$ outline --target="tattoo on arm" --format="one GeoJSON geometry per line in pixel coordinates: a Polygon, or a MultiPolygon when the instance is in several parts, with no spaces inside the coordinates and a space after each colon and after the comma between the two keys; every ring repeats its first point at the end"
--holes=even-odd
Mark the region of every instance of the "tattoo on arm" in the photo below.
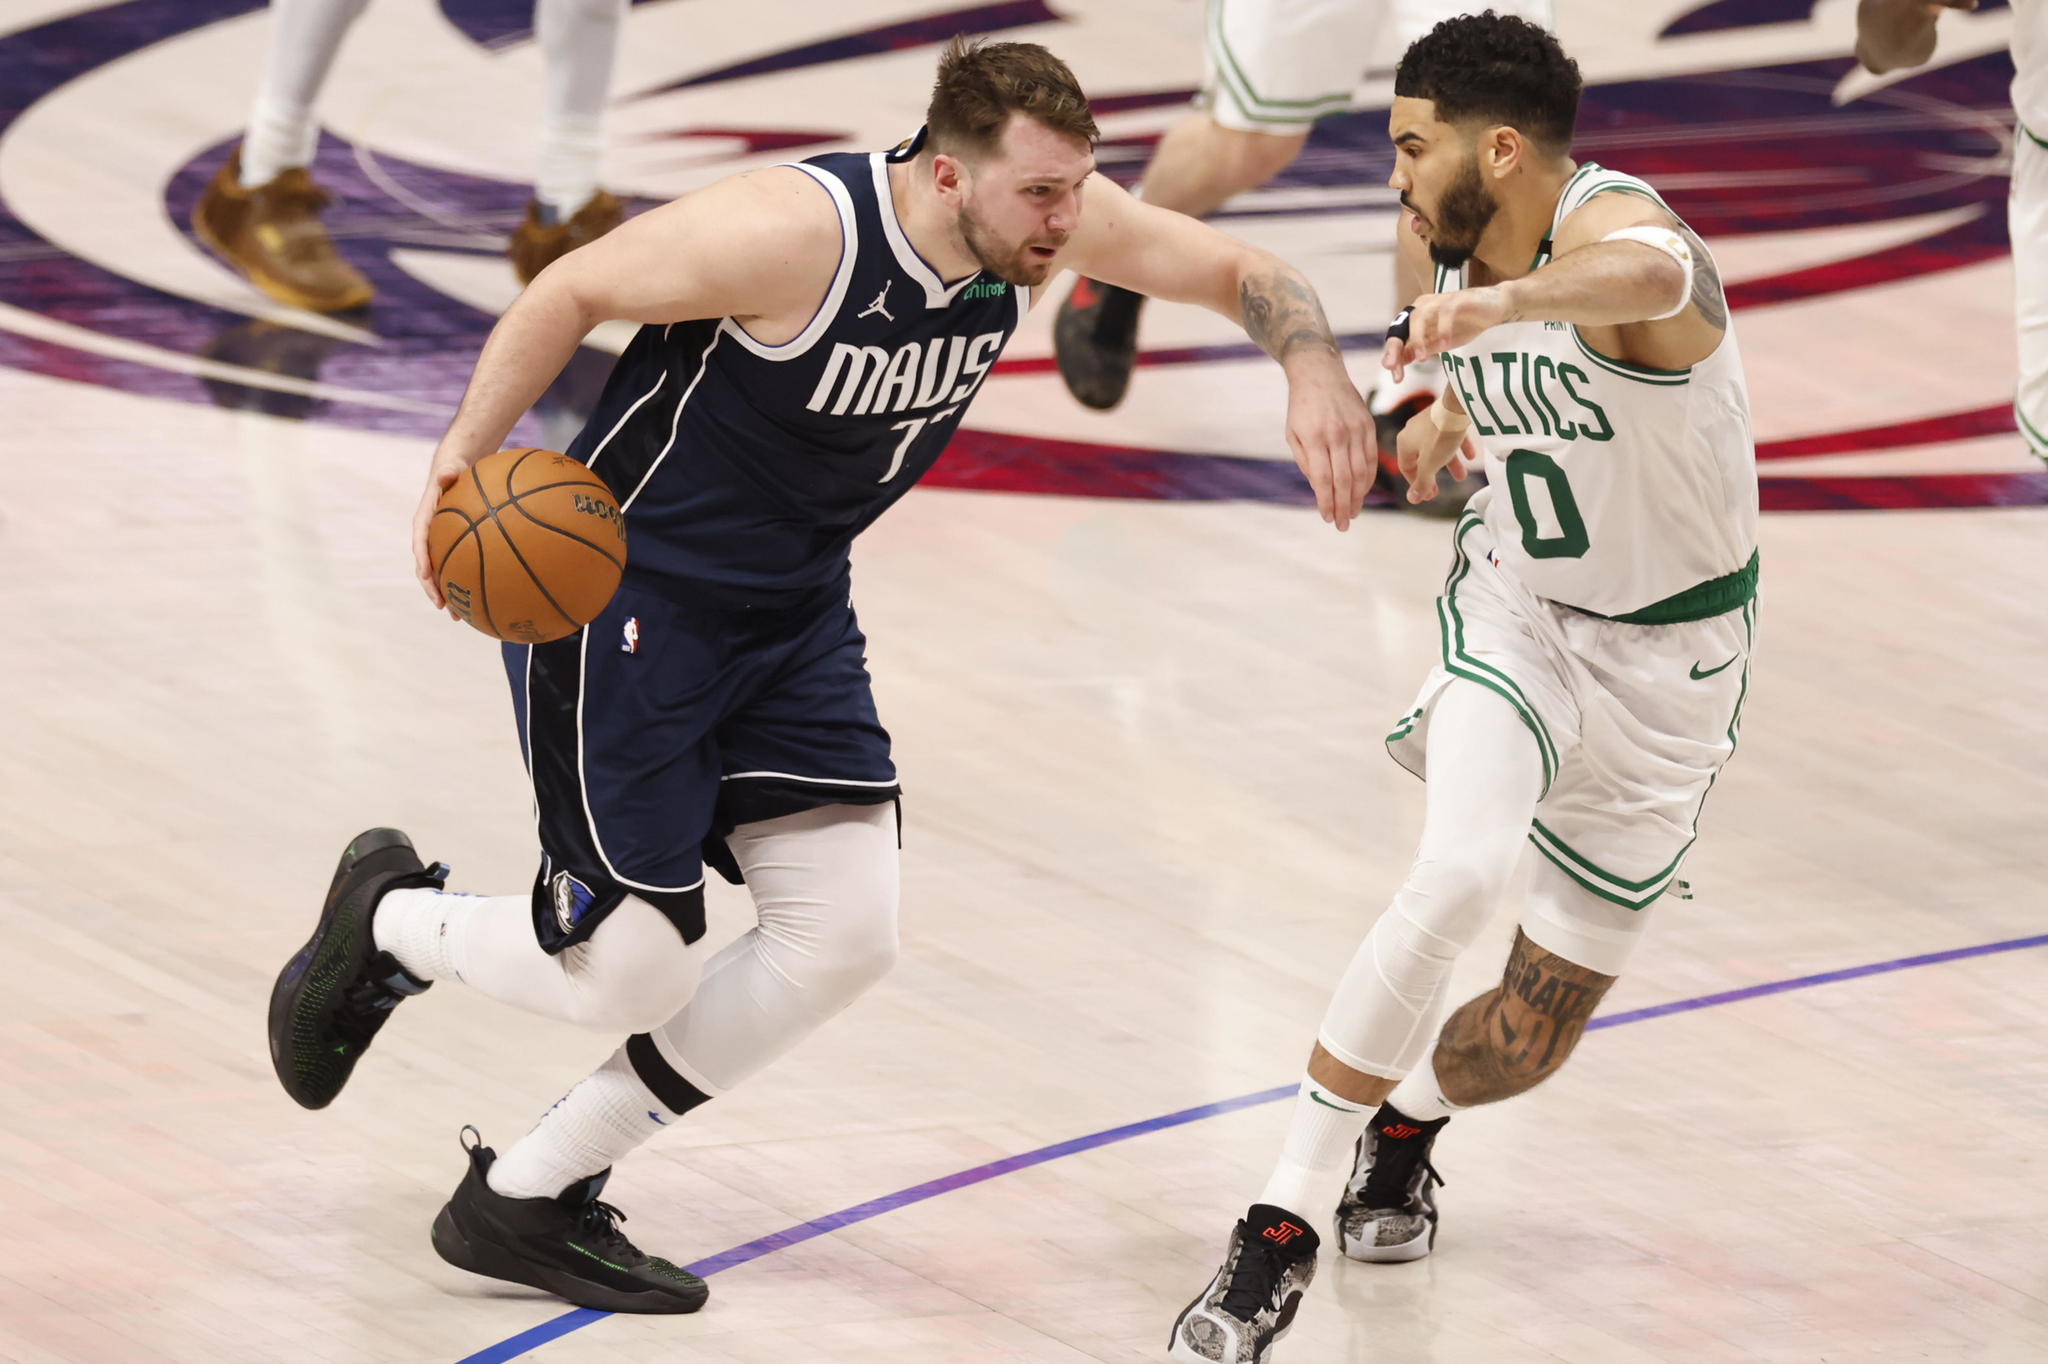
{"type": "Polygon", "coordinates": [[[1459,1105],[1493,1102],[1524,1092],[1554,1072],[1575,1047],[1594,1011],[1615,977],[1597,973],[1538,947],[1518,930],[1501,985],[1458,1008],[1443,1028],[1433,1061],[1446,1098],[1459,1105]]]}
{"type": "Polygon", "coordinates": [[[1711,254],[1699,236],[1686,224],[1678,221],[1675,228],[1686,241],[1693,255],[1694,263],[1690,301],[1704,319],[1717,329],[1726,330],[1728,313],[1718,269],[1711,254]]]}
{"type": "Polygon", "coordinates": [[[1239,295],[1245,329],[1250,338],[1275,359],[1284,361],[1291,352],[1302,346],[1322,348],[1335,356],[1339,350],[1316,294],[1304,278],[1285,266],[1274,268],[1241,283],[1239,295]]]}

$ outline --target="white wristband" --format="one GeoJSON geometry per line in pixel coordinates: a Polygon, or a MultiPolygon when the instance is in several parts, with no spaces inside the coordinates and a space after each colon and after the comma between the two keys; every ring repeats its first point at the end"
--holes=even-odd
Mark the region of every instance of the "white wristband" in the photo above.
{"type": "Polygon", "coordinates": [[[1601,241],[1631,240],[1649,246],[1665,254],[1678,263],[1684,271],[1684,282],[1677,304],[1667,311],[1643,320],[1654,321],[1665,320],[1678,315],[1691,303],[1694,275],[1694,260],[1692,248],[1681,235],[1670,228],[1643,225],[1621,229],[1606,235],[1601,241]]]}

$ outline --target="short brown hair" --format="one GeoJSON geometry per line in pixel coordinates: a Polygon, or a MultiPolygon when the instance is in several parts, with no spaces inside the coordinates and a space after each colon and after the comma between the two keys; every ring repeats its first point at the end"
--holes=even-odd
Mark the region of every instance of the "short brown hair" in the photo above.
{"type": "Polygon", "coordinates": [[[926,120],[932,149],[954,155],[984,155],[994,150],[1011,113],[1021,113],[1056,131],[1095,143],[1099,134],[1085,97],[1067,64],[1037,44],[972,40],[961,34],[949,43],[941,57],[926,120]]]}

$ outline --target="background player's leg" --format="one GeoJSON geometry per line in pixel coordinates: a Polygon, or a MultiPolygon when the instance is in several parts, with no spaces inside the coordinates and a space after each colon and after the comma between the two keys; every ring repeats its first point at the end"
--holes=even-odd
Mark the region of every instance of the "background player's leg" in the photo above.
{"type": "Polygon", "coordinates": [[[692,996],[705,958],[658,907],[632,895],[612,909],[589,939],[551,955],[542,948],[534,930],[531,895],[484,897],[425,890],[393,890],[380,901],[372,927],[376,944],[420,980],[457,979],[493,998],[543,1016],[610,1033],[642,1031],[668,1018],[692,996]]]}
{"type": "Polygon", "coordinates": [[[613,229],[623,216],[621,201],[599,188],[603,141],[602,128],[627,0],[535,0],[535,26],[545,65],[544,118],[533,200],[508,249],[517,276],[526,283],[555,259],[613,229]]]}
{"type": "Polygon", "coordinates": [[[271,39],[242,147],[240,181],[247,188],[266,184],[285,171],[310,165],[319,134],[314,107],[347,31],[365,7],[367,0],[272,0],[270,7],[272,26],[271,39]]]}
{"type": "Polygon", "coordinates": [[[199,240],[266,294],[282,303],[321,312],[341,312],[367,305],[375,295],[370,282],[336,253],[319,215],[325,198],[308,173],[319,135],[313,108],[347,30],[367,0],[273,0],[271,37],[244,141],[214,175],[193,208],[192,225],[199,240]]]}
{"type": "Polygon", "coordinates": [[[1452,682],[1435,704],[1427,739],[1427,806],[1421,843],[1406,881],[1365,939],[1337,987],[1324,1021],[1281,1157],[1259,1202],[1294,1210],[1321,1206],[1350,1165],[1353,1147],[1373,1107],[1413,1067],[1430,1041],[1451,964],[1484,926],[1516,866],[1542,786],[1542,757],[1515,708],[1493,691],[1463,680],[1452,682]]]}
{"type": "Polygon", "coordinates": [[[1208,110],[1190,112],[1163,137],[1142,179],[1142,194],[1146,202],[1196,217],[1206,217],[1239,193],[1264,185],[1292,163],[1308,139],[1308,128],[1274,132],[1242,130],[1220,124],[1208,110]]]}
{"type": "Polygon", "coordinates": [[[491,1168],[491,1189],[515,1197],[547,1197],[613,1163],[677,1116],[726,1091],[774,1061],[883,977],[896,959],[898,883],[895,806],[836,805],[742,826],[727,840],[758,908],[759,923],[712,958],[691,1003],[651,1034],[632,1037],[606,1064],[567,1094],[491,1168]]]}
{"type": "Polygon", "coordinates": [[[535,196],[548,222],[569,218],[589,201],[599,188],[603,115],[609,95],[626,0],[537,0],[535,14],[536,35],[546,63],[543,132],[535,184],[535,196]]]}

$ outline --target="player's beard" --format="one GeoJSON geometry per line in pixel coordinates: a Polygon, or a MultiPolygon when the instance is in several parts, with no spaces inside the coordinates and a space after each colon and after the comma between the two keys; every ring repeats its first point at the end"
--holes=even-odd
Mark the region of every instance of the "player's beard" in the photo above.
{"type": "Polygon", "coordinates": [[[960,230],[967,249],[984,271],[1014,286],[1028,288],[1043,284],[1054,265],[1051,259],[1040,260],[1029,255],[1029,241],[1007,246],[964,204],[959,217],[960,230]]]}
{"type": "Polygon", "coordinates": [[[1428,248],[1431,259],[1444,269],[1455,270],[1464,266],[1476,250],[1483,234],[1499,210],[1499,202],[1489,191],[1478,171],[1476,157],[1468,156],[1457,174],[1440,198],[1431,225],[1428,248]]]}

